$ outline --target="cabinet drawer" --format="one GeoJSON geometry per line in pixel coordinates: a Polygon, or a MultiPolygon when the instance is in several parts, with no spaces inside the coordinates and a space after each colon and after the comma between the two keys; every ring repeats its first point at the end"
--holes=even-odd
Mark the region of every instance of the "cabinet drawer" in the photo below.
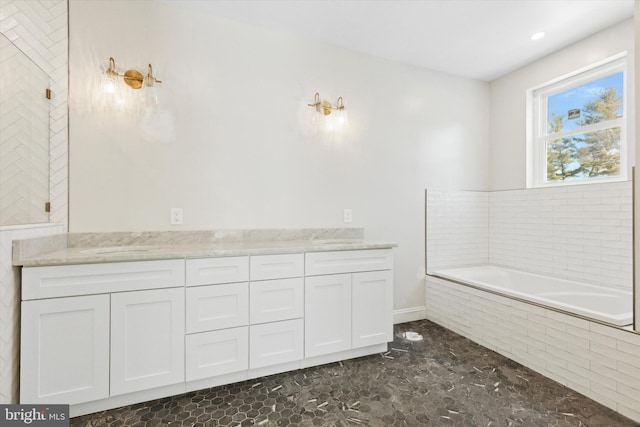
{"type": "Polygon", "coordinates": [[[342,251],[328,252],[319,252],[307,253],[305,256],[305,271],[307,276],[317,275],[334,274],[380,270],[388,270],[393,268],[393,255],[391,250],[385,249],[376,249],[374,250],[342,251]]]}
{"type": "Polygon", "coordinates": [[[252,256],[250,260],[250,280],[264,280],[284,278],[301,277],[304,275],[304,254],[284,254],[282,255],[268,255],[252,256]]]}
{"type": "Polygon", "coordinates": [[[245,282],[249,280],[249,258],[245,256],[241,257],[228,257],[218,258],[190,259],[186,261],[186,282],[187,286],[209,285],[238,282],[245,282]]]}
{"type": "Polygon", "coordinates": [[[303,278],[292,278],[288,279],[282,279],[252,282],[250,285],[250,324],[256,324],[277,321],[299,318],[303,317],[304,293],[304,282],[303,278]]]}
{"type": "Polygon", "coordinates": [[[243,327],[186,335],[186,381],[191,381],[235,372],[248,369],[249,342],[248,327],[243,327]]]}
{"type": "Polygon", "coordinates": [[[22,296],[23,300],[127,291],[161,288],[184,286],[185,268],[184,260],[162,260],[151,261],[93,264],[85,264],[58,266],[30,267],[22,268],[22,296]]]}
{"type": "Polygon", "coordinates": [[[304,335],[303,319],[285,321],[250,326],[250,368],[254,369],[303,359],[304,335]]]}
{"type": "Polygon", "coordinates": [[[248,283],[233,283],[235,284],[215,285],[186,288],[186,327],[187,333],[193,333],[248,325],[249,315],[249,309],[248,304],[249,298],[248,283]]]}

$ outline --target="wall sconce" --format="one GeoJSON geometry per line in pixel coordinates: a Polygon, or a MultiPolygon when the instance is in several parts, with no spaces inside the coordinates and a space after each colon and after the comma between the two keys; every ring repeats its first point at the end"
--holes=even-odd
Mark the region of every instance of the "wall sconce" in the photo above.
{"type": "Polygon", "coordinates": [[[136,95],[129,88],[135,90],[145,87],[144,106],[155,107],[158,103],[158,99],[154,84],[163,82],[154,77],[151,64],[148,64],[148,70],[146,75],[135,69],[128,70],[121,74],[117,72],[114,58],[110,56],[107,68],[103,74],[96,94],[94,94],[94,105],[97,109],[105,111],[119,110],[124,111],[128,110],[136,112],[140,109],[140,101],[136,95]],[[124,82],[128,88],[123,86],[124,82]]]}
{"type": "Polygon", "coordinates": [[[348,116],[345,108],[343,96],[338,97],[335,106],[325,100],[321,100],[319,93],[315,93],[313,103],[307,105],[315,109],[315,114],[312,114],[309,121],[310,127],[314,130],[321,128],[329,132],[342,132],[346,130],[348,126],[348,116]]]}

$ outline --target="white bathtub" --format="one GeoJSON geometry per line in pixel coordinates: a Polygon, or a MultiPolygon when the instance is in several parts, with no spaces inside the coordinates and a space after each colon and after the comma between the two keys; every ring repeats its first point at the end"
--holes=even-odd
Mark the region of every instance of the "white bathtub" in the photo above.
{"type": "Polygon", "coordinates": [[[458,268],[430,271],[429,274],[512,297],[538,304],[598,321],[618,326],[624,326],[632,324],[632,292],[560,279],[499,267],[487,265],[488,266],[458,268]]]}

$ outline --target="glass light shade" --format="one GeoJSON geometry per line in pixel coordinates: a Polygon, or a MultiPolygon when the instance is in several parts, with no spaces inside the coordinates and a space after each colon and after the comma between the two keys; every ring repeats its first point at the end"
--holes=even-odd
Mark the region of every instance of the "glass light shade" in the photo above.
{"type": "Polygon", "coordinates": [[[139,91],[142,91],[141,108],[146,113],[153,113],[157,111],[159,106],[159,102],[158,91],[155,85],[150,86],[145,86],[139,91]]]}
{"type": "Polygon", "coordinates": [[[324,122],[324,116],[320,108],[320,112],[317,107],[307,107],[309,112],[308,117],[308,121],[307,125],[309,130],[311,134],[316,134],[322,129],[324,122]]]}
{"type": "Polygon", "coordinates": [[[340,109],[342,110],[337,110],[332,113],[333,118],[333,122],[334,132],[343,132],[347,130],[348,126],[348,115],[345,109],[340,109]]]}
{"type": "Polygon", "coordinates": [[[96,83],[94,90],[92,102],[95,110],[103,112],[125,112],[131,107],[132,97],[132,91],[124,82],[123,78],[115,74],[115,70],[107,71],[111,68],[107,66],[104,72],[96,83]]]}

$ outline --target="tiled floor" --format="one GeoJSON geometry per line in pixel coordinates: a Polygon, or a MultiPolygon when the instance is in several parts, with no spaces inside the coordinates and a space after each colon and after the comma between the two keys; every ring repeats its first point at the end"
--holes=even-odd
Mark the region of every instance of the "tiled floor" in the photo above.
{"type": "Polygon", "coordinates": [[[633,426],[637,424],[581,395],[429,321],[420,321],[395,325],[395,339],[387,353],[286,373],[145,403],[72,419],[71,426],[248,426],[252,425],[269,426],[421,426],[596,426],[600,427],[633,426]],[[403,338],[403,332],[414,331],[424,335],[424,341],[412,342],[403,338]]]}

